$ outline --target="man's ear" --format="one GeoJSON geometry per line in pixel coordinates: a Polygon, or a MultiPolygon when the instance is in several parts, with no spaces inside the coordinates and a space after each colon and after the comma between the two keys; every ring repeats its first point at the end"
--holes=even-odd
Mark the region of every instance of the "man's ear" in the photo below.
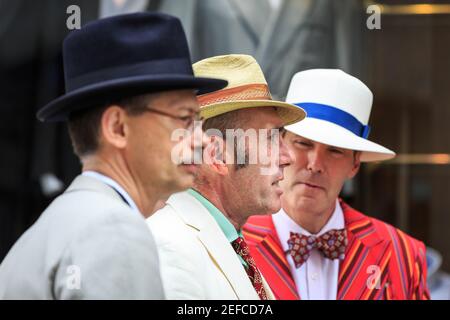
{"type": "Polygon", "coordinates": [[[127,145],[127,134],[125,125],[127,116],[126,111],[122,108],[116,105],[112,105],[103,112],[101,119],[101,137],[106,143],[111,145],[117,148],[122,149],[127,145]]]}
{"type": "Polygon", "coordinates": [[[219,174],[224,175],[228,174],[228,168],[225,162],[225,158],[224,141],[221,137],[214,135],[209,135],[209,141],[207,145],[204,150],[204,160],[207,165],[215,172],[219,174]]]}
{"type": "Polygon", "coordinates": [[[354,152],[353,157],[353,165],[352,169],[349,174],[348,179],[352,179],[359,171],[361,164],[360,157],[361,159],[361,152],[359,151],[352,151],[354,152]]]}

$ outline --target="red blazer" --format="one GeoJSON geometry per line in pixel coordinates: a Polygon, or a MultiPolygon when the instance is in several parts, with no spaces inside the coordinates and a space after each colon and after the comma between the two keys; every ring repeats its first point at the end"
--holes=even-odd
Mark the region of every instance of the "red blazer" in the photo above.
{"type": "MultiPolygon", "coordinates": [[[[405,299],[429,299],[429,292],[426,283],[426,268],[425,247],[423,243],[409,236],[388,224],[362,214],[341,201],[348,238],[348,245],[344,261],[340,261],[337,300],[405,299]],[[377,273],[380,276],[378,286],[375,286],[377,273]],[[377,271],[373,269],[372,265],[378,266],[377,271]]],[[[243,234],[249,246],[251,254],[260,270],[269,284],[276,298],[283,300],[300,299],[284,252],[281,245],[273,223],[272,216],[251,216],[243,228],[243,234]]]]}

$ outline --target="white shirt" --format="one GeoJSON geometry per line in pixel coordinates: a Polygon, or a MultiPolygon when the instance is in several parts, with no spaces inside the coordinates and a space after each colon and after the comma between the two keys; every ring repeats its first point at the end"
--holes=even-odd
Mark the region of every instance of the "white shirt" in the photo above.
{"type": "Polygon", "coordinates": [[[117,192],[125,199],[127,203],[131,208],[131,209],[137,213],[141,214],[140,211],[137,206],[133,200],[129,195],[117,182],[110,178],[102,174],[95,171],[85,171],[81,174],[84,176],[88,176],[98,180],[106,184],[112,188],[117,192]]]}
{"type": "MultiPolygon", "coordinates": [[[[339,264],[340,260],[336,259],[332,260],[324,257],[321,252],[315,248],[311,250],[311,254],[307,261],[297,269],[295,266],[292,256],[286,254],[287,260],[297,288],[297,291],[301,299],[308,300],[336,300],[338,284],[339,264]]],[[[289,248],[288,242],[291,231],[305,235],[310,236],[311,234],[300,226],[285,213],[282,208],[279,212],[273,215],[273,222],[283,249],[286,252],[289,248]]],[[[316,235],[319,236],[333,229],[343,229],[345,226],[343,211],[337,199],[336,206],[332,215],[327,223],[316,235]]]]}

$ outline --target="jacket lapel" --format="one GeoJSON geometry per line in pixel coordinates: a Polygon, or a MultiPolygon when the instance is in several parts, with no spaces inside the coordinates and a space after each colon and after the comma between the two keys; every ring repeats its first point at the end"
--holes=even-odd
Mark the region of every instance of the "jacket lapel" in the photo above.
{"type": "Polygon", "coordinates": [[[217,232],[223,232],[220,230],[213,230],[213,228],[205,228],[199,231],[199,239],[202,243],[229,282],[239,299],[259,299],[259,298],[248,277],[239,259],[226,238],[217,232]]]}
{"type": "Polygon", "coordinates": [[[177,213],[188,226],[198,230],[198,238],[208,252],[212,261],[226,278],[234,291],[238,299],[259,299],[259,298],[249,279],[245,270],[231,245],[214,219],[198,200],[185,191],[172,196],[168,201],[174,208],[177,213]]]}
{"type": "Polygon", "coordinates": [[[268,279],[268,283],[277,299],[284,300],[290,300],[299,299],[294,281],[290,271],[289,265],[287,261],[273,223],[272,217],[269,215],[265,216],[254,216],[250,218],[243,228],[243,234],[249,246],[251,254],[264,277],[268,279]]]}
{"type": "Polygon", "coordinates": [[[344,213],[345,225],[348,237],[348,246],[346,252],[345,259],[341,261],[339,269],[338,289],[337,300],[364,300],[381,299],[386,296],[385,289],[388,283],[388,269],[391,253],[389,247],[389,243],[381,238],[377,232],[370,218],[356,211],[341,201],[341,205],[344,213]]]}
{"type": "Polygon", "coordinates": [[[235,9],[235,12],[237,17],[237,21],[241,24],[243,28],[253,41],[256,49],[259,44],[261,36],[265,31],[267,19],[270,16],[271,8],[267,0],[248,0],[244,1],[236,0],[229,0],[231,8],[235,9]]]}
{"type": "Polygon", "coordinates": [[[265,31],[264,35],[256,52],[255,57],[261,64],[265,66],[264,70],[270,70],[273,64],[278,65],[281,58],[288,50],[293,38],[298,37],[302,23],[303,25],[310,15],[311,11],[314,7],[314,1],[310,0],[301,1],[293,0],[285,0],[281,5],[274,19],[271,19],[269,25],[265,31]],[[278,36],[283,33],[283,37],[278,36]]]}

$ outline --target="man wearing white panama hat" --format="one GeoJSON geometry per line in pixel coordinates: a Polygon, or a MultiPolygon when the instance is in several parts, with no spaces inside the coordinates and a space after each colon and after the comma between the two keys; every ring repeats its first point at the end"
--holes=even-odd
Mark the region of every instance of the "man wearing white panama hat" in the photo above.
{"type": "Polygon", "coordinates": [[[287,101],[303,108],[308,114],[304,121],[286,127],[284,139],[295,155],[296,161],[285,170],[285,179],[282,183],[284,193],[282,197],[282,210],[271,216],[256,216],[249,219],[243,231],[257,265],[278,299],[429,299],[426,281],[425,245],[388,224],[357,212],[338,198],[345,181],[356,176],[361,162],[386,160],[395,156],[394,152],[367,139],[370,129],[368,124],[373,98],[371,91],[364,83],[340,70],[328,69],[314,69],[297,73],[292,79],[288,94],[287,101]]]}
{"type": "Polygon", "coordinates": [[[276,132],[286,124],[294,123],[305,118],[305,113],[299,106],[272,100],[264,75],[253,57],[245,55],[227,55],[208,58],[193,65],[196,76],[217,76],[228,81],[228,86],[214,94],[199,95],[200,115],[206,119],[203,126],[213,145],[220,141],[226,148],[207,148],[204,153],[205,159],[213,159],[199,166],[193,190],[173,195],[167,200],[167,205],[147,220],[156,241],[161,268],[161,276],[166,297],[170,299],[272,299],[273,295],[248,253],[248,248],[239,230],[251,214],[272,214],[281,208],[279,181],[283,179],[283,171],[293,160],[290,152],[279,137],[272,140],[271,135],[261,134],[262,129],[276,132]],[[236,155],[232,146],[234,141],[240,142],[223,135],[227,129],[257,130],[260,134],[254,142],[245,144],[245,163],[234,162],[236,155]],[[249,160],[256,147],[267,143],[271,160],[270,164],[249,160]]]}

